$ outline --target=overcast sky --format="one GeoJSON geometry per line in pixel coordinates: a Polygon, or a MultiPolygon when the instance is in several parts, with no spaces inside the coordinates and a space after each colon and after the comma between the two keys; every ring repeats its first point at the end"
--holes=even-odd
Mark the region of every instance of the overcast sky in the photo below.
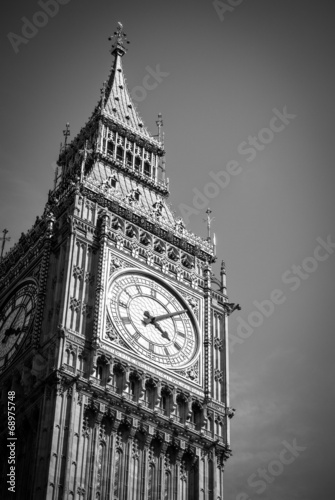
{"type": "Polygon", "coordinates": [[[112,0],[63,0],[57,12],[44,16],[36,14],[41,8],[36,0],[5,2],[1,18],[2,48],[2,100],[0,231],[7,227],[12,245],[42,211],[53,182],[54,166],[66,121],[70,122],[72,138],[89,117],[99,97],[102,82],[107,78],[112,60],[108,38],[121,20],[131,43],[123,61],[129,87],[137,97],[139,111],[147,127],[155,134],[157,113],[162,112],[166,137],[167,167],[174,210],[189,220],[188,228],[205,238],[204,212],[209,204],[213,212],[213,230],[217,233],[218,261],[213,270],[218,274],[221,259],[226,260],[229,301],[241,303],[242,309],[231,316],[231,403],[237,410],[231,426],[233,457],[227,462],[225,476],[226,500],[266,499],[277,500],[311,500],[327,498],[333,489],[334,437],[334,272],[335,268],[334,185],[334,51],[333,2],[297,0],[235,0],[216,2],[216,9],[212,1],[112,0]],[[155,70],[157,87],[145,89],[147,78],[155,70]],[[27,27],[27,20],[40,24],[40,28],[27,27]]]}

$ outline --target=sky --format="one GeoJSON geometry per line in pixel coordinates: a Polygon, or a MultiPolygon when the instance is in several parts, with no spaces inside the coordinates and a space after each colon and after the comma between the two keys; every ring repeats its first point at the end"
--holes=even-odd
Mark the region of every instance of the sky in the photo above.
{"type": "Polygon", "coordinates": [[[335,86],[333,8],[332,1],[314,2],[281,0],[163,1],[65,0],[54,3],[21,0],[5,3],[0,21],[3,70],[0,96],[2,109],[1,142],[0,232],[6,227],[11,238],[7,250],[32,225],[37,215],[41,215],[53,182],[55,165],[66,122],[70,122],[71,138],[83,127],[99,98],[102,82],[107,78],[112,61],[109,38],[120,20],[131,43],[123,61],[129,88],[136,97],[138,110],[149,130],[155,135],[158,112],[163,116],[171,194],[169,200],[177,215],[183,215],[189,230],[206,238],[205,211],[209,205],[212,211],[212,230],[216,233],[218,260],[213,269],[218,276],[222,258],[226,262],[229,300],[243,307],[230,316],[230,380],[231,404],[237,411],[231,422],[231,444],[234,453],[225,468],[225,500],[269,499],[274,500],[311,500],[328,497],[333,488],[334,412],[334,327],[335,257],[333,137],[334,110],[333,93],[335,86]],[[147,75],[155,72],[157,85],[146,89],[147,75]],[[48,3],[49,14],[40,16],[41,4],[48,3]]]}

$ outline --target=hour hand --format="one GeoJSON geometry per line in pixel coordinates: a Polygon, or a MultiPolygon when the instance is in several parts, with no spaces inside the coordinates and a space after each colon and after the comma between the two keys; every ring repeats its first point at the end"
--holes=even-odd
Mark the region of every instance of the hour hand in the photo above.
{"type": "Polygon", "coordinates": [[[5,331],[4,335],[5,335],[2,341],[2,343],[6,343],[10,335],[14,335],[12,334],[18,335],[20,333],[20,329],[18,328],[15,329],[15,328],[11,326],[5,331]]]}
{"type": "Polygon", "coordinates": [[[168,333],[162,329],[160,325],[155,323],[155,321],[153,324],[157,330],[159,330],[163,338],[168,339],[166,340],[170,340],[168,333]]]}

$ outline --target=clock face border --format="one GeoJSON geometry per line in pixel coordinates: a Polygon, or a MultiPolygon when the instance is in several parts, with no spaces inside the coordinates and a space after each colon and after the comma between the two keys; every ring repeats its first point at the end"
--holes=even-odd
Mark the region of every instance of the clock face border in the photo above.
{"type": "Polygon", "coordinates": [[[36,308],[36,301],[38,286],[34,280],[27,280],[17,285],[14,289],[5,296],[0,305],[0,372],[7,368],[12,362],[24,344],[25,340],[31,329],[34,321],[36,308]],[[2,349],[2,344],[5,344],[10,341],[9,349],[2,349]]]}
{"type": "MultiPolygon", "coordinates": [[[[194,341],[194,346],[191,355],[184,354],[180,354],[180,358],[184,357],[186,359],[174,362],[176,363],[163,362],[165,355],[150,353],[148,349],[143,347],[141,352],[137,352],[147,362],[153,363],[161,368],[172,370],[186,369],[195,363],[199,356],[201,349],[201,338],[199,324],[192,310],[187,301],[175,287],[162,277],[158,276],[151,272],[144,269],[134,268],[124,268],[112,274],[108,284],[106,298],[106,306],[107,313],[114,327],[129,347],[136,353],[136,349],[141,347],[137,342],[132,339],[130,334],[125,325],[121,325],[120,316],[116,316],[115,311],[118,307],[117,302],[114,303],[114,313],[111,305],[112,298],[110,295],[114,285],[120,278],[130,276],[141,276],[155,283],[173,297],[174,301],[178,303],[179,307],[186,310],[186,316],[185,323],[190,325],[188,327],[192,332],[187,334],[183,345],[179,347],[180,341],[178,342],[177,347],[181,353],[184,347],[194,341]],[[191,338],[192,334],[193,340],[191,338]]],[[[161,336],[161,332],[157,331],[155,337],[154,344],[156,344],[161,336]]],[[[161,310],[159,314],[169,312],[166,306],[162,306],[165,310],[161,310]]],[[[173,359],[178,359],[178,355],[173,355],[173,359]]],[[[118,292],[117,297],[121,296],[122,292],[118,292]]],[[[165,343],[162,339],[160,348],[165,343]]],[[[145,336],[142,328],[141,336],[145,336]]],[[[140,294],[138,294],[136,299],[140,299],[140,294]]],[[[143,296],[149,298],[148,294],[143,296]]],[[[149,326],[153,331],[153,326],[149,326]]],[[[181,336],[178,340],[182,340],[181,336]]],[[[176,342],[173,342],[174,347],[176,342]]]]}

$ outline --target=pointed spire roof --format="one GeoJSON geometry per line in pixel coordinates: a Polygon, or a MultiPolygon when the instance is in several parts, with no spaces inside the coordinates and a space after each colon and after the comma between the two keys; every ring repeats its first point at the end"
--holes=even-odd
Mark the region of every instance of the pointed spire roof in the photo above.
{"type": "Polygon", "coordinates": [[[130,131],[140,136],[144,139],[153,143],[157,146],[162,147],[161,143],[148,132],[135,106],[128,88],[122,65],[122,57],[126,52],[125,43],[129,43],[126,38],[126,34],[124,33],[122,24],[118,22],[118,26],[114,36],[109,38],[113,43],[111,52],[114,57],[114,61],[107,85],[102,92],[102,113],[113,121],[123,126],[130,131]]]}

